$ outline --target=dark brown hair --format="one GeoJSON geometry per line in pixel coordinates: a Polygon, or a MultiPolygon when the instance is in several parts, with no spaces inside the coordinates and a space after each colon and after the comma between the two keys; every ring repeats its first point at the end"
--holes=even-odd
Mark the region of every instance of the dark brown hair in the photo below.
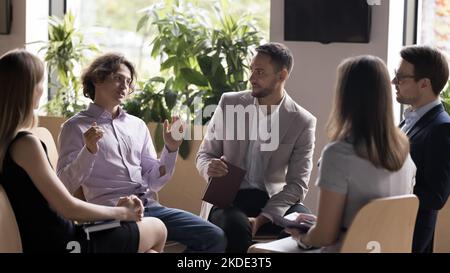
{"type": "Polygon", "coordinates": [[[446,84],[448,80],[449,74],[449,70],[448,63],[445,56],[438,50],[434,48],[427,46],[421,46],[415,45],[403,48],[400,53],[402,59],[410,63],[414,66],[414,71],[415,81],[419,80],[423,78],[427,78],[430,80],[432,87],[433,91],[437,96],[442,91],[446,84]]]}
{"type": "Polygon", "coordinates": [[[286,45],[279,43],[272,42],[265,44],[258,47],[256,49],[257,52],[269,55],[271,57],[271,61],[275,64],[277,72],[285,68],[286,68],[289,74],[294,66],[294,61],[292,53],[286,45]]]}
{"type": "Polygon", "coordinates": [[[104,82],[106,78],[110,75],[118,71],[122,63],[129,69],[131,76],[131,80],[130,89],[133,90],[134,88],[133,82],[135,81],[136,77],[136,72],[134,67],[132,63],[125,58],[122,54],[118,53],[107,53],[96,58],[92,62],[87,69],[83,72],[82,76],[83,92],[84,96],[92,99],[93,101],[95,98],[95,87],[94,83],[99,82],[104,82]]]}

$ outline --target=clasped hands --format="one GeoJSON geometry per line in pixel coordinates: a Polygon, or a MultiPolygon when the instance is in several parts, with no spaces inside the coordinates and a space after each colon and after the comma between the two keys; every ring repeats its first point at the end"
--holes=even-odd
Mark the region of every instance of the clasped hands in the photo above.
{"type": "Polygon", "coordinates": [[[141,221],[144,215],[144,208],[141,200],[135,195],[131,195],[124,197],[120,197],[116,205],[118,207],[124,207],[128,208],[131,213],[132,219],[133,217],[135,221],[141,221]]]}

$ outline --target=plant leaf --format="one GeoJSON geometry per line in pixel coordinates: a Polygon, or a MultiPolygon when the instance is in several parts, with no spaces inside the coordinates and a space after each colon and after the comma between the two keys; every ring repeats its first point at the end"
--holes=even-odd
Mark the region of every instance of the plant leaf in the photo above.
{"type": "Polygon", "coordinates": [[[137,25],[136,31],[138,31],[136,32],[140,31],[141,28],[147,23],[149,19],[149,15],[147,14],[145,14],[145,15],[141,17],[137,25]]]}
{"type": "Polygon", "coordinates": [[[204,86],[204,87],[208,86],[208,81],[206,77],[204,75],[197,71],[190,68],[182,68],[180,71],[184,79],[189,83],[194,84],[198,86],[204,86]]]}
{"type": "Polygon", "coordinates": [[[191,142],[184,139],[181,144],[179,150],[179,154],[182,158],[186,160],[188,157],[190,153],[191,148],[190,143],[191,142]]]}
{"type": "Polygon", "coordinates": [[[178,95],[176,92],[170,91],[165,91],[164,95],[166,104],[169,111],[173,109],[173,108],[176,104],[178,95]]]}
{"type": "Polygon", "coordinates": [[[177,57],[176,56],[172,56],[174,57],[171,57],[161,64],[160,69],[162,70],[166,70],[176,65],[177,61],[177,57]]]}
{"type": "Polygon", "coordinates": [[[157,153],[163,152],[162,151],[164,147],[163,130],[163,126],[161,122],[158,122],[156,127],[154,136],[155,142],[155,149],[157,153]]]}
{"type": "Polygon", "coordinates": [[[157,76],[156,77],[152,77],[152,78],[147,81],[149,82],[156,82],[165,83],[165,79],[163,77],[157,76]]]}

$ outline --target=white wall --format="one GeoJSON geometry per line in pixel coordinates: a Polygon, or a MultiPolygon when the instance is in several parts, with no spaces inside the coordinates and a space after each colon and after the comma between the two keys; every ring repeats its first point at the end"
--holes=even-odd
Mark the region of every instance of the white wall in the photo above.
{"type": "MultiPolygon", "coordinates": [[[[292,51],[295,58],[295,64],[294,69],[288,82],[286,88],[290,95],[295,101],[308,110],[317,117],[316,145],[314,157],[314,167],[309,185],[310,189],[304,203],[316,213],[318,191],[314,184],[317,176],[317,161],[324,146],[328,141],[325,130],[325,127],[330,111],[334,89],[336,69],[339,63],[345,58],[365,54],[377,55],[387,62],[389,39],[388,35],[389,25],[389,19],[390,1],[386,0],[381,0],[381,5],[373,6],[372,11],[372,26],[370,43],[366,44],[346,43],[333,43],[324,45],[316,42],[290,42],[284,41],[284,1],[278,0],[271,0],[271,19],[270,40],[286,44],[292,51]]],[[[401,22],[403,18],[402,12],[391,19],[393,21],[401,22]]],[[[401,40],[396,39],[395,43],[401,43],[401,40]]],[[[403,32],[397,32],[400,37],[403,32]]],[[[394,2],[404,2],[402,1],[391,1],[394,2]]]]}

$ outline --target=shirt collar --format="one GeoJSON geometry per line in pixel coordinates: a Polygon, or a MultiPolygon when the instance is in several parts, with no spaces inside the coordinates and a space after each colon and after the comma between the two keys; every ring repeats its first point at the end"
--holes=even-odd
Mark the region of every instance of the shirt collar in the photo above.
{"type": "MultiPolygon", "coordinates": [[[[100,106],[94,103],[90,103],[86,111],[86,113],[96,119],[99,119],[112,120],[112,114],[100,106]]],[[[116,118],[118,119],[123,118],[124,114],[125,116],[125,112],[120,106],[119,109],[119,114],[116,118]]]]}
{"type": "Polygon", "coordinates": [[[421,107],[414,110],[410,109],[412,108],[407,108],[404,113],[405,120],[406,119],[418,119],[420,118],[433,108],[438,105],[442,103],[438,97],[437,99],[421,107]]]}

